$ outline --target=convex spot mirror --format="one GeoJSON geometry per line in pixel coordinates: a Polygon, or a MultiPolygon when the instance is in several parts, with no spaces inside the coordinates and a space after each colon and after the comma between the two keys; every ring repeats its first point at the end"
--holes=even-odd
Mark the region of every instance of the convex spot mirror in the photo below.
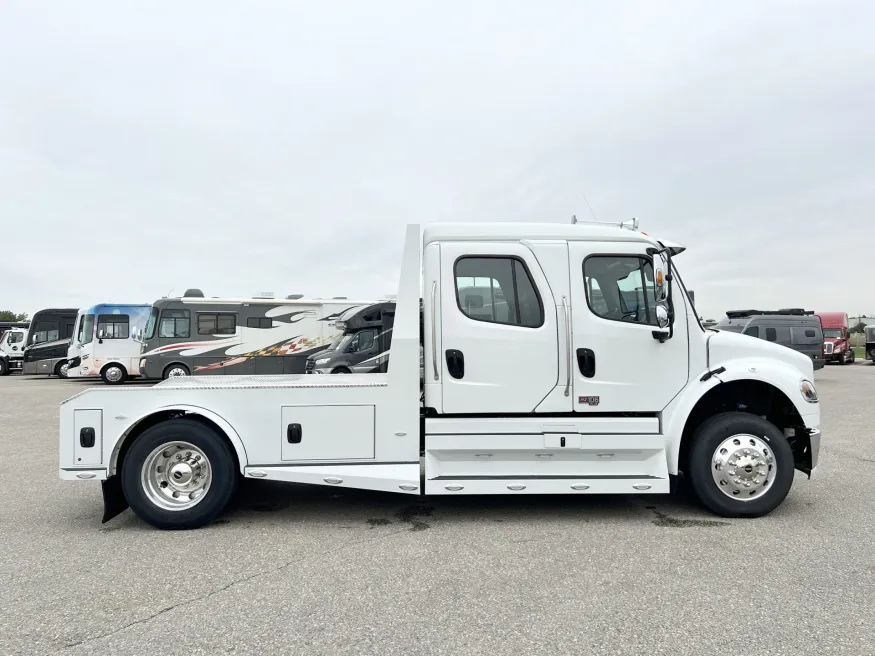
{"type": "Polygon", "coordinates": [[[657,324],[660,328],[664,328],[668,327],[670,322],[669,315],[668,311],[666,307],[662,305],[658,305],[656,308],[656,316],[657,324]]]}

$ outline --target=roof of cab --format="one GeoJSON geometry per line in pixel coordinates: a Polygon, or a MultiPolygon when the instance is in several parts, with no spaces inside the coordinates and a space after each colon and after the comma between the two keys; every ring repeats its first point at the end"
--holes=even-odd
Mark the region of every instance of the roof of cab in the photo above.
{"type": "Polygon", "coordinates": [[[658,246],[657,240],[641,232],[609,225],[546,223],[435,223],[423,227],[423,241],[424,245],[439,241],[499,241],[542,240],[595,241],[636,242],[648,243],[658,246]]]}

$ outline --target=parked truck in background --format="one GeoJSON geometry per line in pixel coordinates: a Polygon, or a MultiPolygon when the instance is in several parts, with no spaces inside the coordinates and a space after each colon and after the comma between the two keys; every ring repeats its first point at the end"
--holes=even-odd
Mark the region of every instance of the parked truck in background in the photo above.
{"type": "Polygon", "coordinates": [[[227,507],[241,477],[385,491],[411,495],[642,494],[669,493],[672,479],[682,473],[704,505],[719,515],[734,517],[760,517],[777,507],[789,492],[796,469],[810,475],[817,466],[820,443],[820,412],[810,357],[767,341],[701,327],[673,261],[684,247],[640,233],[636,226],[470,223],[407,227],[387,374],[190,377],[172,378],[152,387],[124,390],[87,389],[60,405],[59,475],[66,481],[102,481],[105,521],[130,505],[139,517],[158,528],[194,528],[213,521],[227,507]],[[460,289],[488,289],[488,302],[463,302],[460,289]],[[424,384],[420,387],[420,344],[424,349],[424,384]]]}
{"type": "Polygon", "coordinates": [[[841,312],[816,312],[821,321],[824,339],[824,358],[826,363],[835,362],[843,365],[855,363],[855,354],[850,342],[850,327],[847,313],[841,312]]]}
{"type": "Polygon", "coordinates": [[[27,332],[24,328],[16,327],[8,327],[3,330],[2,336],[0,336],[0,376],[7,375],[13,372],[21,372],[23,365],[23,352],[27,332]]]}
{"type": "Polygon", "coordinates": [[[865,347],[866,359],[875,362],[875,324],[865,326],[865,347]]]}

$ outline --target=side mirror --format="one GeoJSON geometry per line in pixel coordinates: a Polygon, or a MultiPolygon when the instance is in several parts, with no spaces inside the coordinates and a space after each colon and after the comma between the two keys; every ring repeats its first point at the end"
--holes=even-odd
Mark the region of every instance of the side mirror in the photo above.
{"type": "Polygon", "coordinates": [[[657,301],[662,302],[667,300],[668,290],[663,269],[660,265],[656,269],[654,273],[655,293],[657,301]]]}
{"type": "Polygon", "coordinates": [[[656,308],[656,317],[657,323],[660,328],[664,328],[668,327],[670,323],[670,319],[668,311],[666,307],[662,305],[658,305],[656,308]]]}

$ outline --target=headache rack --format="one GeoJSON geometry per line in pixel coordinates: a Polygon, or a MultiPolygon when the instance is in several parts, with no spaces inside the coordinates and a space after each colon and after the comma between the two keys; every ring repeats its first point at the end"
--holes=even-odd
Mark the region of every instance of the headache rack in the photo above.
{"type": "Polygon", "coordinates": [[[807,316],[814,315],[814,311],[809,311],[799,308],[786,308],[774,311],[768,310],[757,310],[753,309],[745,310],[731,310],[726,312],[727,318],[742,318],[760,315],[779,315],[802,316],[807,316]]]}

